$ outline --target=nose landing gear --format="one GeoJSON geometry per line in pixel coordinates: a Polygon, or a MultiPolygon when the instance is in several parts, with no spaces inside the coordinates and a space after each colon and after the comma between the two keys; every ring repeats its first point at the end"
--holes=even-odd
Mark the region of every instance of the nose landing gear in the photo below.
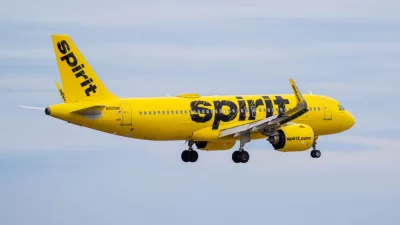
{"type": "Polygon", "coordinates": [[[310,156],[311,155],[312,158],[319,158],[321,157],[321,153],[320,150],[316,150],[316,144],[317,144],[316,140],[315,140],[312,147],[313,147],[313,151],[312,149],[310,156]]]}

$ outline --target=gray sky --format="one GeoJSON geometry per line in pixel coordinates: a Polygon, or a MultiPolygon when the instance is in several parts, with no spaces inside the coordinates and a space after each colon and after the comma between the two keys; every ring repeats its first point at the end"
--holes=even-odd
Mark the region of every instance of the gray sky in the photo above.
{"type": "Polygon", "coordinates": [[[54,1],[15,1],[5,0],[0,8],[0,127],[0,224],[244,224],[399,224],[400,153],[398,149],[400,132],[397,101],[400,66],[400,2],[392,0],[340,0],[328,2],[315,0],[255,1],[141,1],[70,1],[62,3],[54,1]],[[290,153],[275,152],[265,140],[253,141],[245,147],[252,156],[248,164],[238,165],[231,162],[231,152],[200,152],[198,164],[183,164],[180,159],[180,152],[186,148],[184,142],[150,142],[118,137],[79,127],[45,116],[43,112],[15,108],[20,104],[44,107],[61,101],[54,84],[59,78],[50,37],[53,32],[69,34],[112,93],[122,97],[173,95],[196,92],[203,95],[236,94],[291,93],[288,78],[294,78],[302,92],[327,95],[339,100],[357,119],[353,129],[337,135],[321,137],[318,148],[322,150],[322,158],[312,160],[308,152],[290,153]]]}

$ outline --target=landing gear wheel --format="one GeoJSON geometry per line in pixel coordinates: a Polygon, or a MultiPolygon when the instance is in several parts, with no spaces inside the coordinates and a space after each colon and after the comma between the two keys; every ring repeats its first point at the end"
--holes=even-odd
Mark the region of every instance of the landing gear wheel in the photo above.
{"type": "Polygon", "coordinates": [[[191,150],[193,151],[189,151],[189,161],[192,162],[196,162],[198,159],[198,155],[197,151],[191,150]]]}
{"type": "Polygon", "coordinates": [[[315,150],[315,153],[314,154],[315,158],[320,158],[321,154],[322,153],[318,150],[315,150]]]}
{"type": "Polygon", "coordinates": [[[189,162],[190,161],[189,154],[190,154],[188,150],[184,150],[181,155],[181,158],[183,162],[189,162]]]}
{"type": "Polygon", "coordinates": [[[240,152],[238,151],[234,151],[232,154],[232,158],[233,162],[238,163],[240,163],[240,152]]]}
{"type": "Polygon", "coordinates": [[[233,162],[238,163],[246,163],[248,162],[250,157],[248,152],[246,151],[234,151],[232,155],[232,158],[233,162]]]}
{"type": "Polygon", "coordinates": [[[241,157],[241,162],[243,163],[247,163],[249,160],[250,156],[248,152],[246,151],[242,151],[241,154],[240,159],[241,157]]]}
{"type": "Polygon", "coordinates": [[[312,158],[320,158],[321,154],[322,153],[318,150],[316,150],[316,145],[317,143],[315,138],[313,145],[312,144],[313,150],[311,152],[311,154],[310,154],[312,158]]]}
{"type": "Polygon", "coordinates": [[[321,154],[322,153],[318,150],[312,150],[311,153],[311,157],[314,158],[320,158],[321,154]]]}

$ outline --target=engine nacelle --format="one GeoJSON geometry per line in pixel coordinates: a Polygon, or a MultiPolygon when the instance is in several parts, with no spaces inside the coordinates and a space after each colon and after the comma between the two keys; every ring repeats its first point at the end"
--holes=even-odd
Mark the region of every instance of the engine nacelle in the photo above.
{"type": "Polygon", "coordinates": [[[313,130],[310,126],[303,124],[293,124],[291,125],[285,126],[279,129],[276,134],[269,136],[268,140],[276,150],[286,152],[297,151],[301,151],[308,150],[313,145],[314,139],[314,134],[313,130]]]}
{"type": "Polygon", "coordinates": [[[233,140],[229,141],[203,141],[195,142],[196,147],[201,150],[211,151],[222,150],[228,150],[232,148],[235,145],[236,141],[237,140],[233,140]]]}

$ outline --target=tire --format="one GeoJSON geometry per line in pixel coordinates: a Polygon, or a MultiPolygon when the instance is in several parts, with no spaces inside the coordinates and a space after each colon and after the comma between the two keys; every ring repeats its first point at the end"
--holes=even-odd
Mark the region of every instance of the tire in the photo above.
{"type": "Polygon", "coordinates": [[[240,152],[238,151],[234,151],[232,154],[232,159],[234,163],[240,163],[240,157],[239,159],[240,155],[240,152]]]}
{"type": "Polygon", "coordinates": [[[249,160],[250,156],[248,152],[246,151],[242,151],[240,155],[241,162],[243,163],[247,163],[249,160]]]}
{"type": "Polygon", "coordinates": [[[189,162],[190,160],[189,155],[189,151],[188,150],[184,150],[181,155],[181,158],[183,162],[189,162]]]}
{"type": "Polygon", "coordinates": [[[315,150],[314,157],[316,158],[320,158],[321,156],[321,152],[319,150],[315,150]]]}
{"type": "Polygon", "coordinates": [[[197,151],[191,150],[193,151],[189,151],[189,161],[192,162],[196,162],[198,159],[198,155],[197,151]]]}
{"type": "Polygon", "coordinates": [[[310,154],[312,158],[315,158],[315,150],[312,150],[310,154]]]}

